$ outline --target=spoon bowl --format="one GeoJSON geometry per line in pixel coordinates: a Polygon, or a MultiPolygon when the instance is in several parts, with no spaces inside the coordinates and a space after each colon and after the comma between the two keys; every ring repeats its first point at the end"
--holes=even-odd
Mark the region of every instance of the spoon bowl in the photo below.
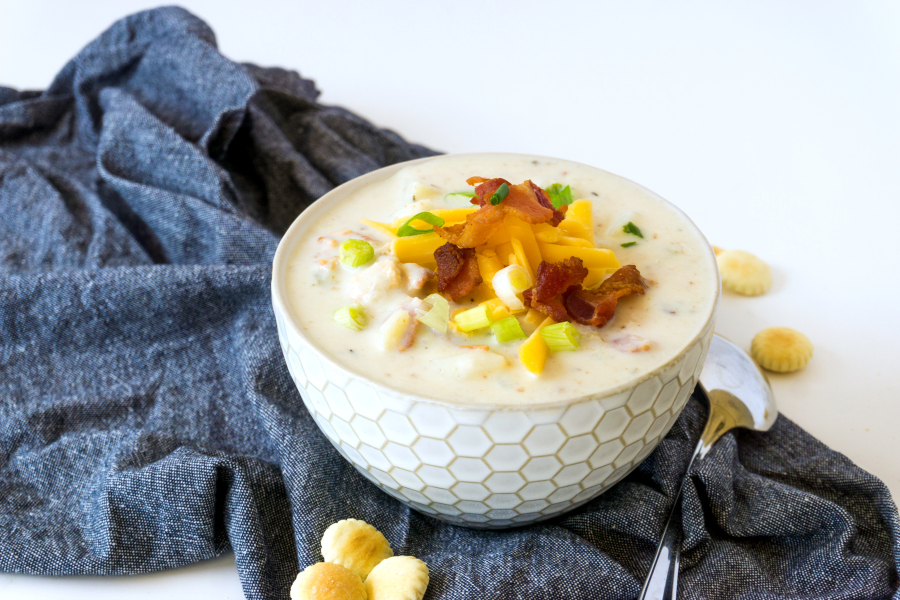
{"type": "Polygon", "coordinates": [[[751,358],[738,346],[715,334],[711,341],[709,352],[700,377],[700,382],[707,393],[710,406],[709,420],[701,437],[702,446],[698,446],[698,457],[703,458],[712,446],[722,435],[735,428],[743,428],[758,431],[768,431],[776,420],[778,413],[773,393],[765,375],[751,358]]]}

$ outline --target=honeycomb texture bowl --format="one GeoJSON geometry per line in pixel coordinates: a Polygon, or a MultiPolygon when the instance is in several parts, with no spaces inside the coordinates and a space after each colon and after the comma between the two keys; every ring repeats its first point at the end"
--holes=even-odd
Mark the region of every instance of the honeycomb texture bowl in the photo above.
{"type": "Polygon", "coordinates": [[[512,527],[557,516],[592,499],[624,477],[649,455],[675,422],[697,383],[714,328],[715,307],[702,331],[666,365],[619,388],[555,405],[507,407],[462,406],[406,394],[363,378],[333,361],[308,340],[292,320],[281,282],[292,236],[302,235],[301,221],[313,221],[307,214],[380,177],[388,176],[407,163],[376,171],[344,185],[325,196],[298,219],[285,236],[276,255],[273,271],[273,305],[281,345],[288,368],[312,417],[340,454],[380,489],[416,510],[458,525],[487,528],[512,527]]]}
{"type": "Polygon", "coordinates": [[[287,366],[311,415],[339,453],[382,490],[419,511],[456,524],[494,528],[513,526],[555,516],[590,500],[621,479],[648,456],[676,420],[696,384],[709,343],[711,327],[673,363],[631,389],[603,397],[591,397],[556,408],[483,409],[454,407],[403,395],[350,374],[286,330],[282,317],[277,321],[287,366]]]}

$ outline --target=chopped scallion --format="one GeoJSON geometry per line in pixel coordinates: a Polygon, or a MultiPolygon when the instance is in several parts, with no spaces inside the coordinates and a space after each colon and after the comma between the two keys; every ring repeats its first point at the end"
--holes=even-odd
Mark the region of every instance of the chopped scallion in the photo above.
{"type": "Polygon", "coordinates": [[[527,337],[520,325],[517,318],[513,316],[509,316],[492,323],[490,326],[498,342],[503,343],[527,337]]]}
{"type": "Polygon", "coordinates": [[[360,331],[367,325],[367,319],[364,308],[358,304],[341,307],[333,313],[334,320],[345,327],[355,331],[360,331]]]}
{"type": "Polygon", "coordinates": [[[505,199],[509,192],[509,186],[504,182],[494,193],[490,198],[490,203],[493,205],[497,205],[504,199],[505,199]]]}
{"type": "Polygon", "coordinates": [[[630,242],[624,243],[620,245],[621,247],[626,248],[637,245],[637,243],[636,241],[632,241],[630,242]]]}
{"type": "Polygon", "coordinates": [[[424,302],[431,304],[432,308],[425,314],[418,317],[419,321],[437,331],[445,333],[449,324],[449,303],[442,295],[434,293],[424,298],[424,302]]]}
{"type": "Polygon", "coordinates": [[[340,246],[340,261],[344,266],[356,268],[369,262],[374,256],[374,250],[371,244],[363,240],[355,239],[347,239],[340,246]]]}
{"type": "Polygon", "coordinates": [[[459,329],[464,332],[468,332],[477,329],[488,327],[492,324],[488,307],[484,305],[480,305],[476,307],[456,314],[454,319],[459,329]]]}
{"type": "Polygon", "coordinates": [[[540,330],[541,335],[551,352],[568,351],[572,351],[579,348],[581,333],[569,322],[566,321],[547,326],[540,330]]]}
{"type": "Polygon", "coordinates": [[[555,183],[544,190],[550,198],[552,205],[555,209],[559,209],[561,206],[571,204],[574,200],[574,196],[569,185],[563,186],[559,183],[555,183]]]}
{"type": "Polygon", "coordinates": [[[444,219],[435,215],[430,212],[422,212],[415,215],[408,220],[399,228],[397,233],[398,237],[406,237],[429,233],[434,230],[430,229],[416,229],[409,224],[414,221],[419,220],[439,227],[444,225],[444,219]]]}
{"type": "Polygon", "coordinates": [[[634,235],[638,237],[643,238],[644,237],[639,229],[633,222],[629,221],[628,223],[623,226],[623,232],[634,235]]]}
{"type": "Polygon", "coordinates": [[[498,298],[511,310],[520,310],[525,308],[524,304],[518,296],[533,285],[532,279],[530,273],[523,267],[517,264],[507,266],[496,273],[492,279],[491,285],[498,298]]]}

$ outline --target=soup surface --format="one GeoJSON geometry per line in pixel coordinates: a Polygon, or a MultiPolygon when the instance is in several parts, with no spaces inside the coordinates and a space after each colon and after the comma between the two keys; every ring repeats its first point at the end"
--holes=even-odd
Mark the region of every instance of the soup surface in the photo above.
{"type": "MultiPolygon", "coordinates": [[[[718,283],[713,253],[697,227],[678,210],[648,190],[610,173],[568,161],[520,155],[447,155],[409,166],[386,178],[354,191],[306,227],[306,233],[291,250],[286,275],[286,288],[295,320],[317,347],[350,371],[400,391],[459,404],[484,405],[545,404],[598,393],[620,386],[668,363],[703,329],[714,309],[718,283]],[[571,188],[574,198],[591,200],[595,246],[612,250],[621,265],[635,265],[648,284],[645,294],[620,298],[613,319],[601,327],[573,324],[582,337],[576,351],[551,352],[540,375],[533,374],[522,364],[518,351],[524,339],[499,343],[489,327],[465,333],[451,327],[443,334],[415,320],[432,306],[421,300],[436,291],[428,267],[398,261],[392,249],[392,237],[359,220],[399,224],[417,213],[473,206],[459,192],[472,193],[467,177],[503,178],[515,185],[529,179],[543,189],[557,183],[571,188]],[[375,250],[375,257],[359,269],[345,268],[338,259],[341,243],[348,239],[368,240],[375,250]],[[400,349],[396,340],[387,343],[385,324],[401,310],[413,315],[400,349]],[[346,306],[362,307],[366,324],[359,332],[341,325],[332,317],[336,310],[346,306]]],[[[486,299],[478,290],[450,305],[451,313],[477,306],[486,299]]],[[[515,314],[527,335],[535,329],[522,312],[515,314]]]]}

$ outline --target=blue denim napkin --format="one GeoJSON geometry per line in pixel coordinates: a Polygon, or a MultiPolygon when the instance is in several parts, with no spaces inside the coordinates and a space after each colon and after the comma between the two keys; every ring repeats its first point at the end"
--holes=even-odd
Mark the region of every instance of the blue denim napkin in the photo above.
{"type": "MultiPolygon", "coordinates": [[[[388,164],[433,154],[340,108],[320,105],[314,84],[291,71],[233,63],[218,53],[213,33],[205,23],[178,7],[135,14],[115,24],[74,58],[43,93],[0,88],[0,571],[51,575],[139,573],[174,567],[234,551],[245,594],[250,599],[284,599],[298,570],[316,561],[324,527],[344,517],[363,518],[383,531],[397,553],[420,556],[432,570],[427,598],[452,600],[494,598],[635,598],[705,415],[703,405],[693,399],[668,437],[632,475],[579,511],[540,525],[501,533],[456,528],[412,512],[373,487],[333,450],[304,408],[280,354],[269,295],[270,262],[280,234],[309,203],[342,182],[388,164]]],[[[896,508],[885,485],[782,417],[769,434],[741,433],[726,436],[688,482],[682,512],[687,537],[681,570],[684,598],[897,598],[900,533],[896,508]]]]}

